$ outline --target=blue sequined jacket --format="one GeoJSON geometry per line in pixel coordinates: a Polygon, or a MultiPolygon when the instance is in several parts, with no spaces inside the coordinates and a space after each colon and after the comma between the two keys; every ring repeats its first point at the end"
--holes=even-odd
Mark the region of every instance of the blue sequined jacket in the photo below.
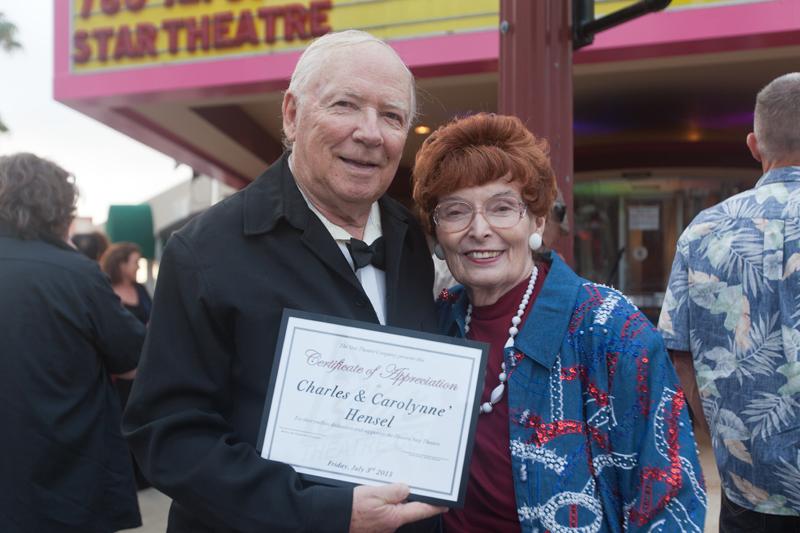
{"type": "MultiPolygon", "coordinates": [[[[507,349],[510,450],[518,514],[523,532],[576,530],[582,533],[628,531],[703,532],[706,507],[706,495],[685,399],[659,334],[639,310],[619,291],[580,278],[553,253],[548,276],[512,348],[507,349]]],[[[462,287],[443,292],[439,304],[442,332],[462,338],[468,297],[462,287]]]]}

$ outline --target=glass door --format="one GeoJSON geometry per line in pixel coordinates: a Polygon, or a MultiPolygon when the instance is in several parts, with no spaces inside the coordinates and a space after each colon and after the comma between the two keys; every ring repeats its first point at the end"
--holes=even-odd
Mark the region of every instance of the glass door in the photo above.
{"type": "Polygon", "coordinates": [[[575,216],[575,235],[574,248],[576,272],[591,281],[613,286],[624,292],[653,322],[657,320],[671,268],[678,238],[685,227],[700,211],[739,191],[752,186],[752,180],[745,181],[715,178],[693,178],[666,177],[662,178],[601,180],[581,180],[574,187],[575,216]]]}

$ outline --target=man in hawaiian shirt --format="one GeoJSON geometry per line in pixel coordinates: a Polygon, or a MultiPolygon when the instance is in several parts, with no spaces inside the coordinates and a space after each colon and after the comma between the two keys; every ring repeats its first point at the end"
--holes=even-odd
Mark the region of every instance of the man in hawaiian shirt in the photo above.
{"type": "Polygon", "coordinates": [[[666,345],[671,351],[687,394],[701,397],[703,410],[710,427],[716,460],[723,485],[720,532],[800,531],[800,303],[800,72],[778,77],[758,93],[755,110],[754,132],[747,135],[747,144],[754,158],[762,164],[764,174],[754,187],[700,213],[680,237],[659,324],[666,345]]]}

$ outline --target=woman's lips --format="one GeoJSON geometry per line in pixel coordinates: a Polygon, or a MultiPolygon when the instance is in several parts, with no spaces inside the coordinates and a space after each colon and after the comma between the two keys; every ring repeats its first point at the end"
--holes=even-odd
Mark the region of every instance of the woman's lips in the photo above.
{"type": "Polygon", "coordinates": [[[464,253],[464,255],[470,260],[474,262],[483,263],[488,263],[492,262],[502,255],[503,251],[493,250],[475,250],[464,253]]]}

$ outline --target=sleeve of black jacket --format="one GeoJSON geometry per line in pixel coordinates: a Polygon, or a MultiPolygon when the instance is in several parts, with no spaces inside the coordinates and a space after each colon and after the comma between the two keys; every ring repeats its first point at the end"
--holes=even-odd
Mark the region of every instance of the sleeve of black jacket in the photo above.
{"type": "Polygon", "coordinates": [[[137,368],[145,335],[145,326],[124,307],[110,285],[108,279],[92,264],[93,270],[83,277],[89,288],[85,292],[89,305],[87,314],[93,331],[92,339],[98,351],[102,356],[110,373],[121,374],[137,368]]]}
{"type": "Polygon", "coordinates": [[[148,335],[138,373],[123,421],[123,429],[146,476],[153,485],[210,525],[245,532],[340,532],[348,530],[352,504],[352,490],[320,486],[304,488],[294,470],[288,465],[262,459],[251,444],[240,441],[226,418],[233,397],[231,363],[235,353],[228,324],[213,311],[213,287],[209,287],[201,266],[179,234],[170,239],[162,260],[148,335]]]}

